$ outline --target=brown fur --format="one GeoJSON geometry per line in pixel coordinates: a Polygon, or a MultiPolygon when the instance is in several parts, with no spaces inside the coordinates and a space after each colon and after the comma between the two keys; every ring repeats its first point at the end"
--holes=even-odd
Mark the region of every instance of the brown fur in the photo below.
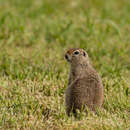
{"type": "Polygon", "coordinates": [[[70,70],[69,78],[68,87],[65,93],[66,111],[69,116],[71,111],[72,112],[75,113],[77,108],[78,109],[81,110],[81,109],[86,107],[87,106],[90,110],[95,111],[96,108],[101,106],[103,103],[104,96],[104,92],[102,82],[100,77],[89,62],[88,56],[86,52],[82,49],[71,49],[67,51],[65,55],[67,55],[67,59],[70,64],[71,65],[70,70]],[[76,55],[73,53],[78,50],[80,53],[76,55]],[[83,51],[85,54],[87,55],[83,55],[83,51]]]}

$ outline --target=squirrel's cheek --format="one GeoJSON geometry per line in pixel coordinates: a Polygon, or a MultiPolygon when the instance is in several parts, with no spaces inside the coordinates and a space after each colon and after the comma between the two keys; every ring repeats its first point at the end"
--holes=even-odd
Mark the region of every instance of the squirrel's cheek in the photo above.
{"type": "Polygon", "coordinates": [[[69,55],[68,61],[71,62],[72,59],[69,55]]]}

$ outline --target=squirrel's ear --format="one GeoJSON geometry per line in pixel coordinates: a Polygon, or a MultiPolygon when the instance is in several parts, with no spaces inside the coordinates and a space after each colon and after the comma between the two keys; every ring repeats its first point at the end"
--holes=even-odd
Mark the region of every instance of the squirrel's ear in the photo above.
{"type": "Polygon", "coordinates": [[[86,51],[82,51],[84,52],[82,53],[84,57],[88,57],[88,55],[86,51]]]}
{"type": "Polygon", "coordinates": [[[87,55],[85,51],[83,51],[83,56],[87,57],[85,56],[87,55]]]}

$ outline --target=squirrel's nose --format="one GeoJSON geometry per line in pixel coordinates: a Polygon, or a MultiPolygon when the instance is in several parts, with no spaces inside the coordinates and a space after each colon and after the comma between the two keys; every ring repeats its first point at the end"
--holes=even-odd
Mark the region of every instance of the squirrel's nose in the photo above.
{"type": "Polygon", "coordinates": [[[65,56],[66,61],[67,60],[69,59],[67,53],[65,56]]]}
{"type": "Polygon", "coordinates": [[[65,57],[65,58],[69,63],[70,59],[69,56],[66,54],[65,57]]]}

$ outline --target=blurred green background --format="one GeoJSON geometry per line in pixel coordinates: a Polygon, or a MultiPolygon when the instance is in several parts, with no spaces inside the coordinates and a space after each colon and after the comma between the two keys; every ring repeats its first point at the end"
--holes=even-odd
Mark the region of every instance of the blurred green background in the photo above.
{"type": "Polygon", "coordinates": [[[66,129],[121,129],[121,130],[130,128],[128,121],[129,107],[130,106],[128,101],[130,84],[130,0],[58,0],[0,0],[0,128],[5,129],[66,129]],[[105,99],[103,109],[96,116],[91,113],[87,116],[81,113],[79,119],[74,119],[74,117],[68,118],[65,113],[64,96],[64,92],[67,86],[69,67],[64,59],[64,54],[67,48],[82,48],[87,51],[93,65],[102,77],[105,91],[105,99]]]}

